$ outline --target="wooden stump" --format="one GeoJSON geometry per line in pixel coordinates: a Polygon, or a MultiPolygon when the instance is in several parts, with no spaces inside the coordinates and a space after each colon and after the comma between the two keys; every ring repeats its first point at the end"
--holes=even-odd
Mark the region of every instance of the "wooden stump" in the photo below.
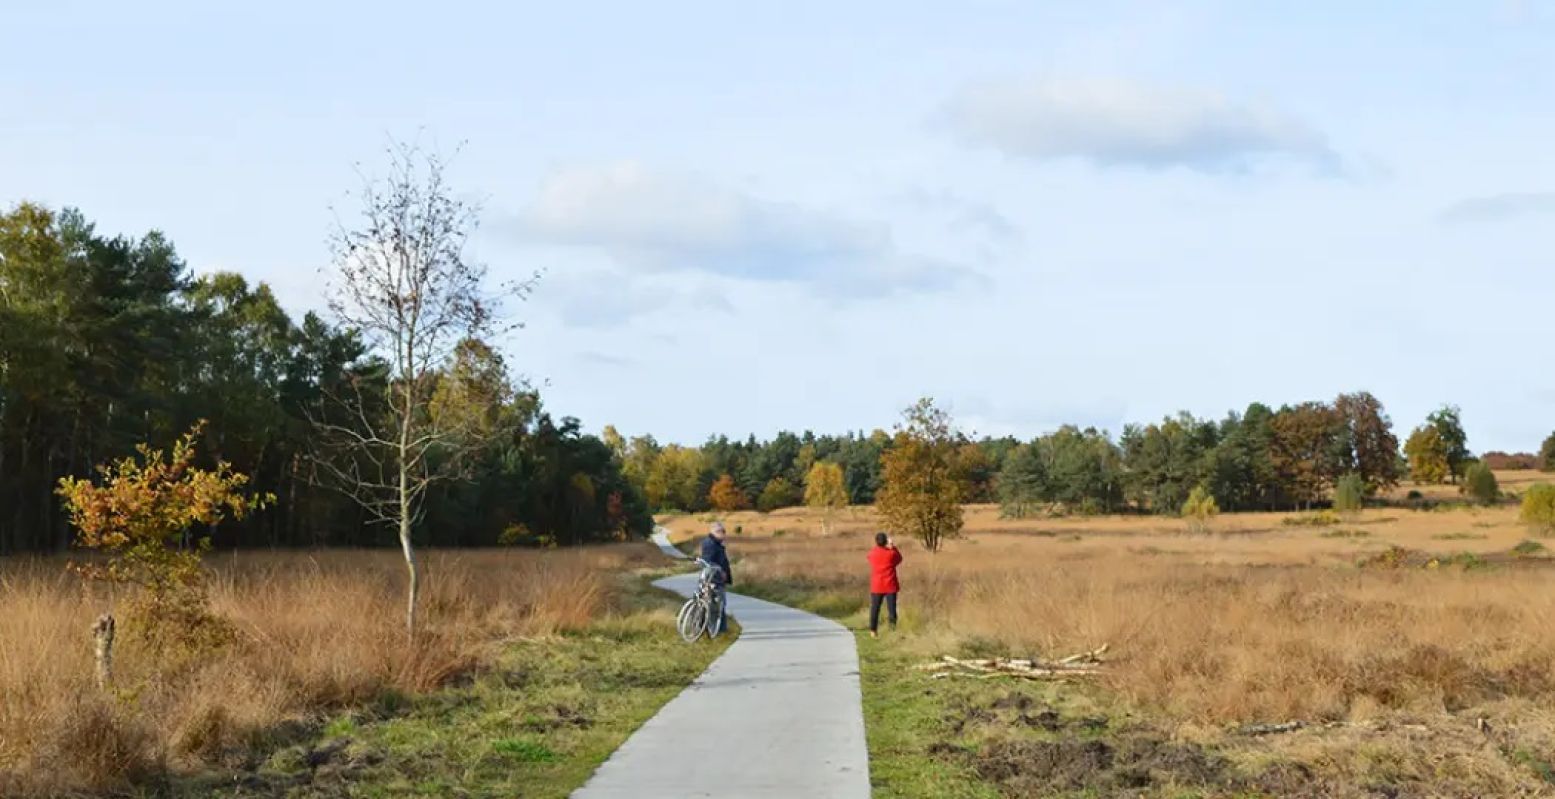
{"type": "Polygon", "coordinates": [[[105,689],[112,683],[112,650],[115,632],[115,620],[111,614],[102,614],[91,628],[95,644],[96,679],[99,689],[105,689]]]}

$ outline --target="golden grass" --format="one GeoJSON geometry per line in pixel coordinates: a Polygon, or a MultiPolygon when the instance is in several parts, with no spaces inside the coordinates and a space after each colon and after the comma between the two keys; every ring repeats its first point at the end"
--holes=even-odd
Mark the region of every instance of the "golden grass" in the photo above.
{"type": "MultiPolygon", "coordinates": [[[[1368,510],[1337,525],[1310,527],[1283,524],[1292,514],[1227,514],[1216,520],[1209,535],[1190,535],[1183,520],[1155,517],[1000,519],[992,506],[967,508],[967,537],[934,556],[909,543],[902,572],[904,620],[927,655],[969,645],[1021,653],[1057,655],[1110,643],[1118,656],[1105,683],[1118,698],[1192,725],[1284,719],[1357,720],[1381,712],[1451,712],[1508,699],[1555,705],[1555,596],[1549,559],[1501,556],[1528,535],[1511,507],[1423,512],[1394,508],[1368,510]],[[1412,568],[1378,571],[1356,565],[1392,545],[1441,554],[1472,552],[1501,564],[1492,569],[1412,568]]],[[[800,584],[830,607],[853,607],[866,597],[868,535],[879,523],[866,508],[839,522],[841,533],[818,537],[819,518],[804,510],[728,516],[744,533],[730,539],[740,581],[800,584]]],[[[663,523],[699,531],[701,519],[678,518],[663,523]]]]}
{"type": "Polygon", "coordinates": [[[654,560],[648,547],[633,545],[547,553],[516,551],[433,552],[425,554],[424,629],[412,645],[402,630],[404,568],[396,552],[241,553],[212,556],[214,609],[235,623],[240,635],[236,645],[198,661],[170,667],[165,656],[139,649],[121,628],[113,690],[107,695],[94,687],[89,624],[115,600],[104,587],[84,588],[58,558],[0,562],[0,796],[118,789],[166,770],[239,760],[268,734],[335,708],[366,703],[389,692],[413,693],[432,689],[476,667],[503,638],[546,635],[587,625],[608,609],[615,573],[654,560]]]}

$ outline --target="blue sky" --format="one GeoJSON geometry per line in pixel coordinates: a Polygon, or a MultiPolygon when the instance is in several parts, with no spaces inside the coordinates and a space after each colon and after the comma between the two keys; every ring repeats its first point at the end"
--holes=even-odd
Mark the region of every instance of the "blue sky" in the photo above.
{"type": "Polygon", "coordinates": [[[514,311],[529,324],[503,343],[513,367],[541,383],[553,410],[669,441],[697,442],[709,434],[886,427],[919,394],[940,397],[976,432],[1030,436],[1070,421],[1113,429],[1182,409],[1216,418],[1255,399],[1278,405],[1365,388],[1383,399],[1402,433],[1443,401],[1461,404],[1474,449],[1532,449],[1555,427],[1555,371],[1548,367],[1555,258],[1555,5],[1548,2],[1374,3],[1117,2],[443,3],[123,3],[57,1],[5,9],[0,36],[0,201],[78,205],[106,231],[166,230],[196,271],[233,270],[270,282],[291,310],[319,308],[330,211],[356,183],[352,164],[374,165],[387,135],[463,147],[452,178],[486,208],[474,251],[496,276],[546,271],[540,290],[514,311]]]}

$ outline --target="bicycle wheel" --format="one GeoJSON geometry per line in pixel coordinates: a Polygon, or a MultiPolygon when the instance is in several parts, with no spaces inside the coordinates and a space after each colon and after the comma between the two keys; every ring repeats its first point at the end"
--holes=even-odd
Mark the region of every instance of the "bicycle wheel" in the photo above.
{"type": "Polygon", "coordinates": [[[693,598],[683,607],[677,623],[677,629],[683,640],[689,643],[696,641],[705,633],[707,617],[705,606],[693,598]]]}

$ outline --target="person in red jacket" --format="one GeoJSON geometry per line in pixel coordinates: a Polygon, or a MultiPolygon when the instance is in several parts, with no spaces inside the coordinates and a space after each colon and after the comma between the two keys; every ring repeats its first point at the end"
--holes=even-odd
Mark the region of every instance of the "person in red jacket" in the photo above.
{"type": "Polygon", "coordinates": [[[897,568],[903,559],[892,538],[883,532],[875,535],[876,546],[867,554],[871,569],[869,626],[871,637],[876,638],[882,600],[886,604],[890,628],[894,630],[897,623],[897,595],[899,591],[897,568]]]}

